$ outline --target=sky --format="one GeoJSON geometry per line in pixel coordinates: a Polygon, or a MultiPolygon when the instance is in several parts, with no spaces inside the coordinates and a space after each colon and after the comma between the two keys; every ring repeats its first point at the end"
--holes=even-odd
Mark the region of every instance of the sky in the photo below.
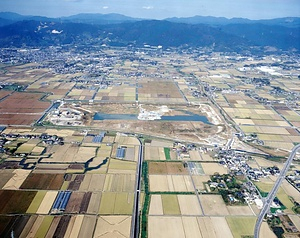
{"type": "Polygon", "coordinates": [[[14,12],[24,15],[35,15],[51,17],[57,17],[74,15],[80,13],[100,13],[104,14],[111,13],[117,13],[133,17],[152,19],[162,19],[170,17],[189,17],[197,15],[206,16],[226,17],[228,18],[239,17],[251,19],[267,19],[285,17],[300,17],[300,0],[0,0],[0,11],[5,12],[7,11],[14,12]]]}

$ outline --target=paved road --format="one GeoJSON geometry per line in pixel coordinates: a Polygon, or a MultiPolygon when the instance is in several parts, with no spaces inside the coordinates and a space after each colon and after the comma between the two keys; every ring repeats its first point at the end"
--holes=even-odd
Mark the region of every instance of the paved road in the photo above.
{"type": "Polygon", "coordinates": [[[139,150],[139,154],[136,177],[136,185],[134,201],[134,207],[132,219],[131,228],[131,232],[130,237],[133,238],[138,238],[139,236],[139,232],[140,224],[139,220],[140,210],[139,203],[140,197],[141,177],[142,173],[143,153],[143,145],[140,139],[139,138],[140,145],[139,150]]]}
{"type": "MultiPolygon", "coordinates": [[[[197,196],[198,202],[200,206],[202,213],[201,217],[202,216],[205,216],[204,210],[200,199],[199,194],[197,189],[193,178],[192,179],[192,175],[195,174],[193,173],[192,172],[193,169],[191,167],[191,163],[189,162],[187,162],[189,169],[188,167],[189,174],[191,178],[192,183],[196,194],[197,196]]],[[[194,173],[196,174],[196,175],[199,173],[194,173]]]]}
{"type": "Polygon", "coordinates": [[[259,215],[255,225],[254,236],[255,238],[259,238],[259,233],[261,225],[266,213],[269,211],[271,203],[272,203],[280,186],[282,182],[285,178],[287,172],[297,152],[300,148],[300,144],[298,144],[298,145],[294,147],[289,156],[283,168],[280,173],[279,177],[277,178],[276,182],[273,187],[271,191],[268,195],[266,199],[262,209],[259,215]]]}

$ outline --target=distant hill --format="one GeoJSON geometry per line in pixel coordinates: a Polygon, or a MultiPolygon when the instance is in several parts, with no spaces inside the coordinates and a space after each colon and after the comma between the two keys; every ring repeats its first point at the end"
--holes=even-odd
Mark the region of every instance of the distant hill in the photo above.
{"type": "Polygon", "coordinates": [[[281,26],[267,25],[261,24],[232,24],[223,26],[219,28],[222,32],[226,32],[242,38],[247,39],[257,45],[262,46],[273,46],[280,49],[287,50],[293,48],[300,50],[300,28],[289,28],[281,26]]]}
{"type": "Polygon", "coordinates": [[[192,17],[180,18],[176,17],[164,19],[167,21],[179,23],[194,24],[206,24],[214,26],[225,25],[235,23],[251,23],[251,20],[242,18],[237,18],[229,19],[224,17],[220,17],[202,16],[196,16],[192,17]]]}
{"type": "Polygon", "coordinates": [[[277,22],[279,25],[256,23],[246,19],[234,19],[202,17],[196,19],[206,19],[207,24],[182,23],[160,20],[143,20],[131,18],[122,15],[114,14],[81,14],[63,18],[50,18],[35,16],[28,16],[23,20],[13,20],[22,18],[20,14],[0,13],[0,43],[0,47],[19,46],[39,46],[56,45],[76,43],[91,44],[100,44],[125,46],[129,44],[139,46],[147,45],[156,46],[160,45],[164,47],[193,46],[210,47],[215,50],[222,51],[233,51],[248,50],[255,46],[269,46],[284,50],[300,50],[300,27],[289,27],[281,26],[282,20],[272,20],[272,22],[277,22]],[[218,24],[221,22],[229,22],[234,21],[240,23],[230,24],[218,24]],[[8,18],[1,18],[3,16],[8,18]]]}
{"type": "Polygon", "coordinates": [[[117,25],[108,25],[104,27],[105,30],[113,34],[109,37],[113,40],[119,39],[121,41],[128,43],[134,43],[138,45],[143,45],[145,44],[155,46],[160,45],[166,47],[176,47],[184,45],[195,46],[215,46],[216,49],[230,49],[232,50],[249,44],[248,40],[221,31],[206,25],[192,25],[180,23],[173,23],[166,21],[151,20],[147,21],[142,21],[131,23],[125,23],[117,25]]]}
{"type": "Polygon", "coordinates": [[[115,24],[127,22],[132,22],[140,20],[142,19],[140,19],[128,17],[120,14],[113,14],[115,13],[109,14],[79,14],[66,17],[55,18],[51,18],[40,16],[24,16],[16,13],[6,12],[0,12],[0,26],[6,25],[19,21],[25,20],[48,21],[58,22],[71,23],[97,24],[103,24],[101,25],[110,24],[115,24]]]}
{"type": "Polygon", "coordinates": [[[55,22],[43,23],[31,20],[32,21],[22,21],[6,26],[0,28],[0,46],[20,46],[24,45],[33,46],[39,46],[87,42],[92,42],[100,44],[123,45],[132,44],[138,46],[142,46],[146,44],[153,46],[175,47],[183,45],[196,46],[213,46],[219,50],[234,50],[248,45],[250,43],[247,40],[221,31],[217,29],[204,25],[191,25],[179,23],[173,23],[165,21],[143,21],[128,23],[105,25],[96,25],[76,23],[59,23],[55,22]]]}
{"type": "Polygon", "coordinates": [[[112,14],[79,14],[67,17],[62,17],[61,20],[65,22],[81,23],[90,24],[115,24],[127,22],[132,22],[137,21],[142,19],[133,18],[125,16],[124,15],[111,13],[112,14]]]}
{"type": "Polygon", "coordinates": [[[28,21],[20,21],[0,28],[0,47],[6,47],[13,46],[20,47],[25,45],[30,46],[45,46],[67,44],[76,43],[80,43],[92,39],[96,39],[100,33],[98,28],[92,25],[75,23],[58,23],[54,22],[42,23],[39,21],[30,20],[28,21]]]}
{"type": "Polygon", "coordinates": [[[300,27],[300,18],[294,17],[278,18],[274,19],[256,20],[251,20],[244,18],[234,18],[230,19],[223,17],[200,16],[199,16],[195,16],[193,17],[181,18],[173,17],[175,18],[170,18],[164,19],[171,22],[181,23],[194,24],[207,24],[213,26],[220,26],[232,24],[256,24],[273,25],[289,27],[300,27]]]}
{"type": "Polygon", "coordinates": [[[10,12],[0,12],[0,18],[9,20],[14,21],[18,21],[23,20],[27,17],[16,13],[10,12]]]}
{"type": "MultiPolygon", "coordinates": [[[[112,13],[108,14],[92,13],[83,13],[70,16],[67,17],[49,18],[41,16],[26,16],[11,12],[0,12],[0,19],[10,20],[10,22],[15,22],[25,20],[49,20],[57,22],[74,23],[97,24],[115,24],[127,22],[132,22],[144,20],[148,19],[133,18],[120,14],[112,13]]],[[[244,18],[233,18],[229,19],[224,17],[200,16],[195,16],[191,17],[185,17],[177,18],[179,17],[167,18],[163,20],[177,23],[196,24],[206,24],[212,26],[220,26],[232,24],[256,24],[273,25],[289,27],[300,27],[300,17],[291,17],[271,19],[257,20],[251,20],[244,18]]]]}
{"type": "Polygon", "coordinates": [[[8,25],[14,23],[14,21],[12,20],[0,18],[0,27],[3,26],[8,25]]]}

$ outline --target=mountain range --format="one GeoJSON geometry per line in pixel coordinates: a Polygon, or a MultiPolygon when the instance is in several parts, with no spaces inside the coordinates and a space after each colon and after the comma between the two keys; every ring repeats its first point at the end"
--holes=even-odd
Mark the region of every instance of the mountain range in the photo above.
{"type": "Polygon", "coordinates": [[[127,46],[128,45],[142,46],[146,44],[151,46],[176,47],[180,46],[205,47],[213,47],[213,49],[221,51],[236,51],[248,49],[255,47],[264,47],[268,46],[281,50],[287,50],[300,51],[300,18],[281,18],[269,20],[252,20],[240,18],[229,19],[225,18],[196,16],[188,18],[170,18],[163,20],[151,20],[133,18],[118,14],[80,14],[68,17],[54,18],[50,18],[39,16],[25,16],[14,13],[6,12],[0,13],[0,47],[42,46],[83,43],[127,46]]]}

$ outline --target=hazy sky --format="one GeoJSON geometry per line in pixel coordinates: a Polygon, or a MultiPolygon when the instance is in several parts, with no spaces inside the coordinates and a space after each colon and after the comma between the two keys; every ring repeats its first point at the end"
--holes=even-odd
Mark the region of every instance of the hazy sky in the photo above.
{"type": "Polygon", "coordinates": [[[292,16],[300,17],[300,0],[0,0],[0,11],[11,11],[26,15],[36,15],[52,17],[67,16],[79,13],[118,13],[133,17],[161,19],[174,16],[181,17],[187,17],[196,15],[209,16],[221,16],[229,18],[236,17],[240,17],[252,19],[265,19],[292,16]]]}

